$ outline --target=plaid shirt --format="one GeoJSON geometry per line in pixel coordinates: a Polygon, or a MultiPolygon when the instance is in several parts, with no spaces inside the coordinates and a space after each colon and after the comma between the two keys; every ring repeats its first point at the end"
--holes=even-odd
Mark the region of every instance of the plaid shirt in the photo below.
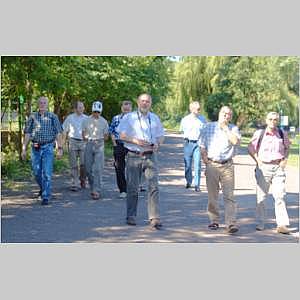
{"type": "MultiPolygon", "coordinates": [[[[202,149],[204,147],[207,151],[208,158],[218,161],[223,161],[232,158],[235,154],[236,147],[230,143],[225,132],[220,128],[218,122],[211,122],[207,124],[202,133],[200,139],[198,143],[202,149]]],[[[232,132],[240,139],[241,137],[238,127],[232,124],[227,125],[232,132]]]]}
{"type": "Polygon", "coordinates": [[[120,135],[119,134],[116,130],[116,129],[118,126],[121,120],[124,116],[125,114],[123,113],[118,115],[117,115],[113,117],[112,121],[109,127],[109,134],[113,134],[116,140],[119,140],[120,139],[120,135]]]}
{"type": "Polygon", "coordinates": [[[24,131],[25,134],[30,134],[30,139],[34,142],[42,144],[53,143],[58,133],[62,133],[63,129],[58,119],[57,115],[50,112],[45,112],[43,116],[38,112],[34,112],[29,118],[26,124],[24,131]]]}

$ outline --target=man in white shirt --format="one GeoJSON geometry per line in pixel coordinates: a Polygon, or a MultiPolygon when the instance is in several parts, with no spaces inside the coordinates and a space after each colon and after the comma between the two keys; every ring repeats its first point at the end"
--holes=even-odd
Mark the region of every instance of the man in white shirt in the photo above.
{"type": "Polygon", "coordinates": [[[197,143],[200,137],[202,129],[205,127],[206,120],[205,120],[204,116],[200,115],[200,105],[198,101],[190,102],[189,108],[190,110],[190,114],[186,116],[181,120],[180,129],[183,133],[184,141],[184,156],[185,170],[186,188],[190,188],[192,184],[193,179],[192,172],[192,161],[194,161],[194,184],[196,192],[200,192],[201,166],[201,152],[197,143]]]}
{"type": "Polygon", "coordinates": [[[147,189],[148,195],[148,217],[150,221],[150,226],[154,229],[160,229],[162,225],[160,221],[159,208],[158,170],[157,156],[158,146],[163,142],[164,131],[163,127],[158,116],[150,111],[152,100],[150,94],[141,94],[138,98],[137,102],[138,106],[138,110],[127,114],[121,121],[117,129],[120,135],[120,139],[124,141],[124,145],[127,150],[126,172],[127,180],[127,225],[136,225],[136,221],[138,197],[139,186],[143,170],[148,187],[147,189]]]}
{"type": "Polygon", "coordinates": [[[73,107],[75,112],[67,116],[62,126],[64,130],[64,138],[68,137],[69,149],[69,157],[71,172],[71,191],[77,191],[81,188],[85,188],[85,179],[86,177],[84,163],[84,157],[85,143],[82,137],[82,122],[88,117],[84,113],[84,104],[80,101],[76,101],[73,107]],[[78,166],[78,157],[79,159],[79,169],[78,166]]]}

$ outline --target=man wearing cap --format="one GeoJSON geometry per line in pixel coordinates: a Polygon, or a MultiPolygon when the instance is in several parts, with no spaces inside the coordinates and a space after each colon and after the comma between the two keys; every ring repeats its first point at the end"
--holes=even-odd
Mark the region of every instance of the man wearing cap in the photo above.
{"type": "Polygon", "coordinates": [[[39,195],[42,199],[41,205],[48,205],[48,203],[51,198],[51,180],[53,168],[54,153],[53,152],[55,139],[57,142],[57,158],[60,159],[63,153],[62,142],[62,134],[63,130],[56,114],[47,111],[48,109],[48,97],[40,97],[38,100],[38,112],[32,113],[26,124],[24,131],[25,135],[22,150],[22,159],[25,160],[27,146],[30,140],[32,143],[32,149],[31,153],[32,169],[36,180],[40,188],[39,195]]]}
{"type": "Polygon", "coordinates": [[[70,189],[73,191],[77,191],[81,188],[85,188],[85,179],[86,177],[84,165],[84,155],[85,143],[82,136],[82,123],[88,116],[84,114],[84,104],[80,101],[76,101],[73,106],[75,112],[67,116],[62,126],[64,130],[64,138],[68,137],[69,151],[69,159],[71,170],[71,185],[70,189]],[[79,159],[79,169],[78,166],[78,157],[79,159]]]}
{"type": "Polygon", "coordinates": [[[264,129],[257,130],[254,134],[248,146],[248,151],[251,157],[255,160],[256,164],[255,174],[257,185],[257,196],[256,213],[257,221],[256,230],[260,231],[264,230],[265,218],[265,203],[271,183],[272,185],[272,192],[275,202],[275,214],[277,226],[277,232],[283,234],[289,234],[289,219],[286,207],[285,198],[285,189],[286,173],[285,169],[287,161],[290,143],[287,133],[278,128],[279,114],[276,112],[271,112],[267,114],[266,121],[267,127],[264,129]]]}
{"type": "Polygon", "coordinates": [[[236,232],[239,230],[236,222],[237,204],[233,194],[234,188],[234,167],[232,159],[235,153],[236,146],[239,144],[241,137],[237,126],[229,123],[232,117],[232,110],[228,106],[224,106],[220,109],[217,122],[209,122],[204,129],[199,142],[201,149],[203,161],[206,165],[206,182],[208,194],[208,214],[210,221],[208,228],[214,230],[219,229],[220,217],[218,200],[219,196],[219,188],[221,183],[223,195],[225,214],[225,221],[227,232],[231,234],[236,232]]]}
{"type": "Polygon", "coordinates": [[[150,111],[152,100],[150,94],[141,94],[138,98],[137,102],[138,106],[138,110],[127,114],[121,121],[117,129],[127,151],[126,171],[127,181],[127,225],[136,225],[136,221],[138,197],[140,179],[143,171],[145,172],[145,177],[148,187],[148,216],[152,229],[160,229],[162,225],[160,221],[159,206],[158,172],[157,157],[158,146],[163,142],[164,131],[163,127],[158,116],[150,111]]]}
{"type": "Polygon", "coordinates": [[[101,195],[102,189],[102,178],[104,167],[104,140],[108,140],[108,122],[101,116],[102,108],[102,103],[99,101],[95,101],[92,106],[92,115],[87,118],[83,122],[82,127],[82,131],[83,139],[87,141],[85,152],[85,166],[86,172],[88,179],[89,184],[91,188],[91,195],[92,199],[99,199],[101,195]]]}
{"type": "Polygon", "coordinates": [[[180,125],[180,129],[183,133],[184,141],[184,156],[185,170],[186,188],[190,188],[192,183],[192,162],[194,159],[194,184],[196,192],[200,192],[201,166],[201,153],[199,147],[197,143],[200,137],[202,131],[205,126],[206,121],[204,116],[200,115],[200,104],[198,101],[194,101],[189,104],[190,114],[184,117],[181,121],[180,125]]]}
{"type": "Polygon", "coordinates": [[[113,117],[109,130],[111,137],[113,145],[114,164],[116,175],[118,188],[119,188],[121,198],[126,198],[126,187],[125,168],[125,164],[126,150],[123,142],[120,138],[119,134],[116,130],[120,122],[124,116],[128,113],[132,111],[132,105],[131,101],[126,100],[122,102],[121,109],[121,113],[113,117]]]}

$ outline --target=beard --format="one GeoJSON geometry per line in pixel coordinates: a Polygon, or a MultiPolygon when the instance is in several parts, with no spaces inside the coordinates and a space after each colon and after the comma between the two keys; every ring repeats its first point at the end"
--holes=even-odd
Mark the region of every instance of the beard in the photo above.
{"type": "Polygon", "coordinates": [[[140,108],[140,112],[144,114],[148,113],[149,109],[147,108],[140,108]]]}

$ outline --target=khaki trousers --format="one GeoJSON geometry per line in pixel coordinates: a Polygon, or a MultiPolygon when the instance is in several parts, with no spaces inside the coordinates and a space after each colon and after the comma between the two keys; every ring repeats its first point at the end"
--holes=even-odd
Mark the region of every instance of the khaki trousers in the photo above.
{"type": "Polygon", "coordinates": [[[85,154],[85,167],[88,179],[89,184],[93,193],[94,192],[100,193],[102,188],[102,179],[104,167],[104,142],[102,141],[88,141],[86,145],[85,154]]]}
{"type": "Polygon", "coordinates": [[[286,207],[285,200],[285,186],[286,174],[284,170],[278,165],[272,164],[262,164],[260,167],[255,169],[255,174],[257,185],[257,198],[256,215],[258,224],[262,226],[264,225],[265,217],[265,202],[271,183],[272,185],[272,192],[275,203],[275,212],[276,222],[278,226],[289,226],[289,219],[286,207]]]}
{"type": "Polygon", "coordinates": [[[222,164],[210,162],[206,165],[206,182],[208,193],[208,215],[211,222],[220,223],[220,219],[219,204],[218,200],[219,198],[219,187],[221,182],[221,186],[223,194],[225,213],[225,222],[226,226],[228,226],[236,223],[237,204],[234,198],[233,192],[234,188],[234,169],[233,162],[229,161],[228,163],[222,164]]]}
{"type": "Polygon", "coordinates": [[[85,143],[86,142],[72,139],[69,139],[69,159],[71,171],[71,185],[74,186],[80,187],[80,181],[78,180],[85,180],[86,174],[85,175],[84,159],[85,143]],[[79,168],[78,165],[78,158],[79,160],[79,168]]]}

